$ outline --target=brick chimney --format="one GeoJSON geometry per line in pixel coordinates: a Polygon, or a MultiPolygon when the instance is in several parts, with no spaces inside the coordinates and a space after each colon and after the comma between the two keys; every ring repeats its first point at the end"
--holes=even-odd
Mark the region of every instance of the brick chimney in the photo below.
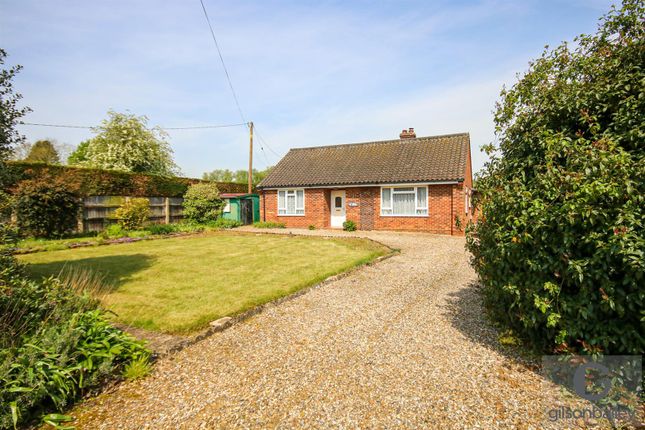
{"type": "Polygon", "coordinates": [[[407,139],[416,138],[416,134],[413,127],[408,129],[409,130],[403,129],[399,136],[401,140],[402,139],[407,139]]]}

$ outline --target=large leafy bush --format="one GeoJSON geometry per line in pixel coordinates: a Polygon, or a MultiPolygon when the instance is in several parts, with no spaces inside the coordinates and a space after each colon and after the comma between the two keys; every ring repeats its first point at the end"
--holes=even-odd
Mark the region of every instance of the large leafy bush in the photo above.
{"type": "Polygon", "coordinates": [[[142,229],[150,216],[149,200],[146,198],[132,198],[125,201],[126,202],[114,211],[114,216],[118,221],[119,225],[126,230],[135,230],[142,229]]]}
{"type": "Polygon", "coordinates": [[[219,189],[215,183],[204,182],[191,185],[184,196],[183,207],[183,213],[186,218],[192,221],[200,223],[206,223],[210,221],[214,221],[221,213],[224,206],[224,202],[220,195],[219,189]]]}
{"type": "Polygon", "coordinates": [[[477,184],[482,215],[478,226],[469,228],[468,243],[493,316],[541,348],[592,352],[640,354],[645,350],[645,241],[643,230],[645,199],[645,7],[642,1],[626,1],[621,10],[613,9],[602,21],[597,35],[577,37],[574,49],[565,44],[543,54],[511,89],[503,90],[495,117],[499,146],[486,148],[492,156],[477,184]]]}
{"type": "Polygon", "coordinates": [[[67,188],[65,184],[50,177],[43,177],[39,179],[22,181],[15,191],[15,206],[18,224],[23,234],[39,237],[58,237],[72,231],[76,227],[79,204],[77,196],[67,188]]]}

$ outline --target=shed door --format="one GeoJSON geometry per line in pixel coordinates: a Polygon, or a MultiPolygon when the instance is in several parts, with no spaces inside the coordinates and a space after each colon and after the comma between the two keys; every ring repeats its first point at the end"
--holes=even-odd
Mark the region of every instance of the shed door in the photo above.
{"type": "Polygon", "coordinates": [[[253,224],[253,205],[251,199],[240,199],[240,220],[244,225],[253,224]]]}

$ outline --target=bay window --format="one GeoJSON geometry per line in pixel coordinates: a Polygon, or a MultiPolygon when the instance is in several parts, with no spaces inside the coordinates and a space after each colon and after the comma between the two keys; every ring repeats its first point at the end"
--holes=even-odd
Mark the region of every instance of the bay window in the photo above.
{"type": "Polygon", "coordinates": [[[278,215],[289,216],[304,215],[304,189],[288,189],[286,190],[278,190],[278,215]]]}
{"type": "Polygon", "coordinates": [[[427,186],[411,186],[407,187],[381,187],[381,216],[428,216],[428,193],[427,186]]]}

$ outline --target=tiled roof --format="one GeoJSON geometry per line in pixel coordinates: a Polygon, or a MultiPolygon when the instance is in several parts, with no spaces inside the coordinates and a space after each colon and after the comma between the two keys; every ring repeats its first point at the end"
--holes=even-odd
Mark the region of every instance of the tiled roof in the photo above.
{"type": "Polygon", "coordinates": [[[272,170],[268,176],[259,184],[257,188],[268,188],[298,186],[320,186],[449,181],[459,181],[464,179],[470,141],[468,133],[455,134],[373,142],[291,149],[272,170]]]}

